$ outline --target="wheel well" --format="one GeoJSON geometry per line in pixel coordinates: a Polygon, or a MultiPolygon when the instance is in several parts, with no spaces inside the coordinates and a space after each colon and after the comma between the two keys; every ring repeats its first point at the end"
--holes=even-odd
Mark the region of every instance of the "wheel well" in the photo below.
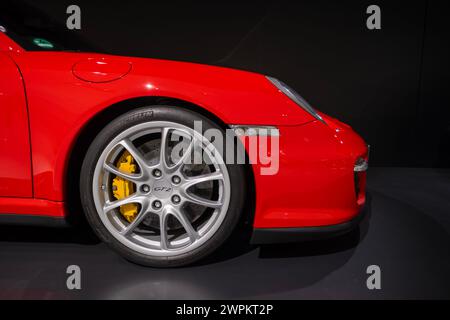
{"type": "MultiPolygon", "coordinates": [[[[148,105],[172,105],[194,111],[208,118],[216,123],[223,129],[230,128],[221,119],[203,108],[197,105],[182,100],[164,97],[144,97],[127,100],[117,103],[106,108],[94,116],[82,129],[73,145],[70,153],[65,175],[66,181],[64,192],[67,210],[67,221],[72,224],[85,223],[84,214],[79,214],[83,211],[80,198],[79,184],[81,168],[84,157],[92,141],[105,126],[114,119],[123,114],[132,110],[144,107],[148,105]]],[[[250,201],[246,202],[243,220],[246,223],[253,223],[256,194],[253,172],[250,162],[246,158],[245,171],[250,201]]]]}

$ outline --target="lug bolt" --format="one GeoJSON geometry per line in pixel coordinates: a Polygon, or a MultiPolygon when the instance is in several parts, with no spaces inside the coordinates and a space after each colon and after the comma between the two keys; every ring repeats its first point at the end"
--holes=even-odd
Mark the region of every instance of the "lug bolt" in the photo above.
{"type": "Polygon", "coordinates": [[[154,171],[153,169],[153,175],[156,177],[161,177],[162,173],[159,169],[155,169],[154,171]]]}
{"type": "Polygon", "coordinates": [[[153,202],[153,208],[156,209],[160,209],[162,205],[162,203],[158,200],[157,200],[153,202]]]}
{"type": "Polygon", "coordinates": [[[145,184],[141,186],[141,191],[144,193],[148,193],[150,191],[150,187],[146,184],[145,184]]]}
{"type": "Polygon", "coordinates": [[[175,204],[179,204],[181,200],[180,196],[176,195],[172,196],[172,202],[175,204]]]}
{"type": "Polygon", "coordinates": [[[172,182],[175,184],[179,184],[181,182],[181,178],[178,176],[173,176],[172,178],[172,182]]]}

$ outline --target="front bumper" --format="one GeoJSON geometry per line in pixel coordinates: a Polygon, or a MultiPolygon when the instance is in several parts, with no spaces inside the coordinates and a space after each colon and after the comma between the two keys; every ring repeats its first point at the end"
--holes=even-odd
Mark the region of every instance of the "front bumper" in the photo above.
{"type": "Polygon", "coordinates": [[[358,227],[360,223],[364,218],[366,212],[366,208],[364,205],[357,216],[350,220],[339,224],[323,226],[313,227],[283,228],[254,228],[250,243],[255,245],[264,244],[289,243],[326,239],[342,235],[347,233],[358,227]]]}
{"type": "Polygon", "coordinates": [[[252,165],[255,180],[256,196],[256,205],[253,229],[306,228],[311,228],[344,224],[354,219],[361,210],[365,202],[366,171],[355,171],[355,167],[361,159],[367,162],[368,148],[365,142],[350,127],[338,126],[334,127],[318,121],[314,121],[300,126],[279,126],[279,168],[277,173],[272,175],[261,174],[263,165],[257,163],[252,165]]]}

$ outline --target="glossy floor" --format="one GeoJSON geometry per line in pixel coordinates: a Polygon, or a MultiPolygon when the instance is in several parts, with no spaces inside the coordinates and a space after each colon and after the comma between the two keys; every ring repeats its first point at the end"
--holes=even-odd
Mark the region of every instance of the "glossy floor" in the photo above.
{"type": "Polygon", "coordinates": [[[131,298],[165,299],[252,298],[323,298],[327,299],[346,298],[450,298],[450,175],[450,170],[423,169],[371,168],[369,174],[369,209],[359,231],[331,240],[291,245],[255,247],[239,244],[230,244],[213,257],[195,266],[177,269],[153,269],[141,267],[125,261],[112,252],[85,229],[48,229],[0,226],[0,298],[26,299],[131,298]],[[81,266],[82,290],[70,292],[66,287],[66,267],[73,264],[81,266]],[[381,290],[369,291],[366,286],[366,267],[373,264],[381,266],[381,290]]]}

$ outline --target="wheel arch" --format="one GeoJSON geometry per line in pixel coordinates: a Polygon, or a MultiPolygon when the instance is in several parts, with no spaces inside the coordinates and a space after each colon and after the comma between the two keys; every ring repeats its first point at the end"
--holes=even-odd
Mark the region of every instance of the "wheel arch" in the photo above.
{"type": "MultiPolygon", "coordinates": [[[[193,103],[187,101],[169,97],[143,96],[145,97],[132,98],[115,103],[101,110],[92,116],[81,129],[72,144],[64,174],[65,178],[64,189],[64,197],[67,210],[67,214],[66,218],[69,223],[76,224],[84,222],[84,215],[80,213],[82,209],[79,191],[79,184],[81,168],[86,152],[93,140],[97,135],[109,122],[123,114],[136,109],[151,105],[171,105],[196,112],[204,116],[213,121],[223,129],[229,129],[229,126],[220,118],[216,115],[202,107],[193,103]]],[[[253,224],[256,199],[256,189],[253,169],[247,160],[245,166],[245,171],[250,201],[245,206],[244,222],[253,224]]]]}

